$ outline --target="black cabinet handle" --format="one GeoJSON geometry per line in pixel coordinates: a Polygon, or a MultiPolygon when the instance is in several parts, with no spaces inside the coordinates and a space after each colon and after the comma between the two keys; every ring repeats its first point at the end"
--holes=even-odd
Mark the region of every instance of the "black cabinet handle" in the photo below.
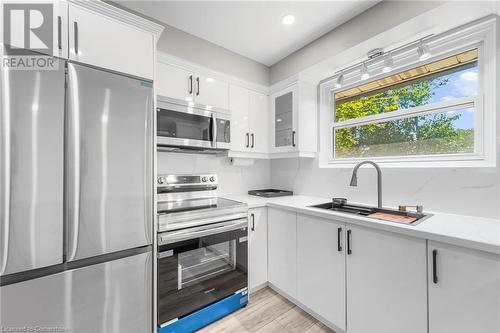
{"type": "Polygon", "coordinates": [[[61,50],[62,50],[62,35],[61,37],[62,29],[62,20],[61,16],[58,16],[58,49],[61,50]]]}
{"type": "Polygon", "coordinates": [[[193,90],[193,75],[190,75],[189,78],[189,82],[190,80],[189,85],[189,94],[192,94],[193,90]]]}
{"type": "Polygon", "coordinates": [[[78,23],[76,22],[74,22],[74,44],[75,54],[78,54],[78,23]]]}
{"type": "Polygon", "coordinates": [[[341,240],[342,229],[340,226],[337,230],[338,242],[338,252],[341,252],[342,251],[341,240]]]}
{"type": "Polygon", "coordinates": [[[351,229],[347,230],[347,253],[348,255],[352,254],[351,247],[351,230],[349,230],[351,229]]]}
{"type": "Polygon", "coordinates": [[[438,283],[437,268],[437,250],[433,250],[432,252],[433,266],[433,283],[436,284],[438,283]]]}
{"type": "Polygon", "coordinates": [[[246,133],[246,148],[249,148],[249,133],[246,133]]]}
{"type": "Polygon", "coordinates": [[[252,212],[251,214],[252,224],[251,231],[255,231],[255,216],[252,212]]]}
{"type": "Polygon", "coordinates": [[[292,146],[294,147],[296,146],[295,141],[295,136],[296,132],[294,131],[292,131],[292,146]]]}
{"type": "Polygon", "coordinates": [[[196,78],[197,86],[197,91],[196,95],[198,96],[200,93],[200,82],[199,77],[196,78]]]}
{"type": "Polygon", "coordinates": [[[254,137],[254,133],[252,133],[251,136],[251,140],[252,144],[251,142],[251,148],[254,148],[255,138],[254,137]]]}

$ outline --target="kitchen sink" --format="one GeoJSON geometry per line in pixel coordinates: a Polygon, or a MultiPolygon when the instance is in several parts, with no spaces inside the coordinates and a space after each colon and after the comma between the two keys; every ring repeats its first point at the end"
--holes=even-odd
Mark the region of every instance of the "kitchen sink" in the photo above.
{"type": "Polygon", "coordinates": [[[315,208],[344,213],[387,221],[409,225],[414,225],[418,224],[432,215],[415,212],[411,212],[366,206],[346,203],[342,204],[335,204],[331,202],[309,206],[315,208]]]}

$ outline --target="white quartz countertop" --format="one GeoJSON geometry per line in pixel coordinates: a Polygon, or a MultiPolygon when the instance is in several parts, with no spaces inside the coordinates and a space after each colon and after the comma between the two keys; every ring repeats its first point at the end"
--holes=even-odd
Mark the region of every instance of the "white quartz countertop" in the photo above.
{"type": "Polygon", "coordinates": [[[332,199],[298,195],[270,198],[265,198],[248,195],[225,195],[224,197],[229,199],[247,203],[250,209],[260,207],[271,207],[289,210],[304,214],[312,215],[327,219],[394,232],[427,239],[489,252],[500,254],[500,220],[480,217],[457,215],[434,212],[424,212],[434,214],[417,225],[408,225],[348,214],[309,207],[309,206],[328,202],[332,199]]]}

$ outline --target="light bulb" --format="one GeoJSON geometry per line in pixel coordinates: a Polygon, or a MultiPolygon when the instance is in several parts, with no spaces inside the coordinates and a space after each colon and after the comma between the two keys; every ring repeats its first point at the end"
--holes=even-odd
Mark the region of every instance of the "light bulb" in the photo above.
{"type": "Polygon", "coordinates": [[[341,73],[337,78],[336,82],[335,82],[334,86],[336,89],[341,88],[343,83],[344,77],[343,73],[342,75],[341,73]]]}
{"type": "Polygon", "coordinates": [[[420,61],[424,61],[430,58],[432,55],[428,46],[421,41],[417,49],[417,51],[419,58],[420,61]]]}
{"type": "Polygon", "coordinates": [[[393,59],[391,54],[388,54],[384,60],[384,65],[382,69],[383,74],[384,73],[388,73],[392,71],[393,69],[393,59]]]}
{"type": "Polygon", "coordinates": [[[363,63],[360,71],[361,75],[361,80],[366,80],[370,78],[370,73],[369,75],[368,69],[366,65],[366,63],[363,63]]]}

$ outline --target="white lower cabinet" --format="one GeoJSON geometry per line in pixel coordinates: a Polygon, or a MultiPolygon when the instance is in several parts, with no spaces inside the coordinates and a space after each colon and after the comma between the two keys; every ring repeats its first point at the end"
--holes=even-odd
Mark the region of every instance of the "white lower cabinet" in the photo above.
{"type": "Polygon", "coordinates": [[[267,210],[266,206],[261,208],[254,208],[249,210],[249,239],[248,243],[249,249],[249,286],[250,290],[254,290],[259,287],[265,285],[268,280],[267,267],[268,248],[267,250],[268,232],[267,210]]]}
{"type": "Polygon", "coordinates": [[[481,333],[500,332],[500,255],[429,241],[428,246],[429,280],[429,333],[444,332],[448,333],[461,332],[470,332],[481,333]]]}
{"type": "Polygon", "coordinates": [[[408,237],[403,235],[356,226],[347,225],[347,251],[346,272],[347,294],[347,332],[392,332],[396,333],[419,332],[427,332],[427,285],[426,240],[408,237]]]}
{"type": "Polygon", "coordinates": [[[298,301],[339,328],[345,331],[345,242],[343,238],[345,231],[345,224],[305,215],[297,214],[297,297],[298,301]]]}
{"type": "Polygon", "coordinates": [[[297,290],[296,280],[297,274],[297,226],[296,213],[272,208],[268,208],[268,277],[270,283],[291,297],[296,298],[297,290]]]}

